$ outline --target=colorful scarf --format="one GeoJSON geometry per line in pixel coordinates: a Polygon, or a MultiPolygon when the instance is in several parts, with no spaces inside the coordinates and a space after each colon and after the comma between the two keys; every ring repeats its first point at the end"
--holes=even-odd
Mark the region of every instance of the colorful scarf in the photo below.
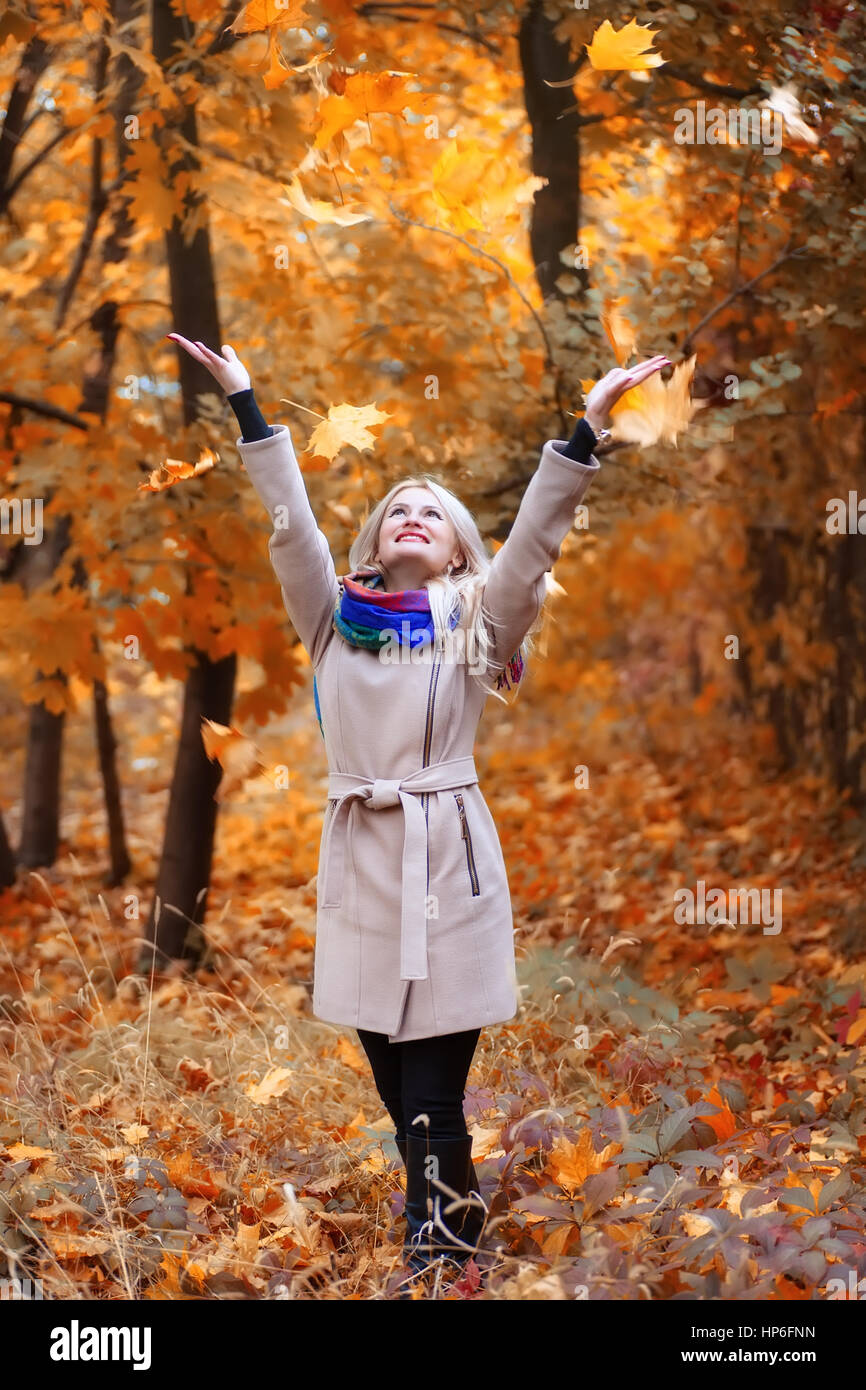
{"type": "MultiPolygon", "coordinates": [[[[398,645],[420,648],[433,642],[435,634],[428,589],[385,592],[383,578],[377,571],[359,570],[342,577],[339,598],[335,607],[333,627],[349,644],[376,651],[392,641],[396,631],[398,645]]],[[[524,672],[523,652],[518,648],[496,681],[496,689],[514,688],[519,682],[524,672]]],[[[317,687],[314,674],[313,689],[317,720],[324,737],[317,687]]],[[[450,617],[450,626],[453,631],[459,620],[459,611],[455,608],[450,617]]]]}

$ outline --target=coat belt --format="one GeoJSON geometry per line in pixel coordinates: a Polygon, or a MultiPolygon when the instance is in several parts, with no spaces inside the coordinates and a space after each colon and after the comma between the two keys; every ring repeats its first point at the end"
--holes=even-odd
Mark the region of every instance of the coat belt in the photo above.
{"type": "Polygon", "coordinates": [[[469,755],[432,764],[401,779],[373,779],[350,773],[330,773],[328,783],[328,798],[336,801],[323,854],[325,873],[322,907],[339,907],[342,897],[349,802],[359,797],[372,811],[402,805],[404,816],[404,837],[402,861],[401,946],[401,980],[427,979],[427,824],[424,810],[417,797],[425,793],[462,788],[479,782],[473,756],[469,755]]]}

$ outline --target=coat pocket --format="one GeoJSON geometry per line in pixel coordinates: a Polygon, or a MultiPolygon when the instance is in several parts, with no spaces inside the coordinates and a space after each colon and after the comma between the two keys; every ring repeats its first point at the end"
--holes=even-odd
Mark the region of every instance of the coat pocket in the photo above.
{"type": "Polygon", "coordinates": [[[471,836],[462,794],[454,793],[461,825],[461,836],[464,841],[466,850],[467,864],[473,896],[480,895],[480,889],[474,855],[471,836]]]}

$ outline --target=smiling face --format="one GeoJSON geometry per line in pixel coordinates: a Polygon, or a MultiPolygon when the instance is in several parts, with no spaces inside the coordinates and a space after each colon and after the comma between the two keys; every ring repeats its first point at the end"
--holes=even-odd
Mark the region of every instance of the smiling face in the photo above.
{"type": "Polygon", "coordinates": [[[403,589],[419,589],[432,577],[445,571],[450,564],[459,566],[463,559],[454,528],[435,496],[429,489],[412,486],[400,490],[392,499],[384,514],[379,532],[377,557],[387,571],[387,589],[391,592],[403,589]]]}

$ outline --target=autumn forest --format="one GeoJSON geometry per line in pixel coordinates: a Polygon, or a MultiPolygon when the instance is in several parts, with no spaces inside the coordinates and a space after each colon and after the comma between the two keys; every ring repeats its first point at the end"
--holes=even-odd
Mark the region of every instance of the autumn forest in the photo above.
{"type": "Polygon", "coordinates": [[[501,841],[513,903],[519,1012],[482,1032],[464,1104],[494,1262],[483,1280],[474,1262],[439,1298],[456,1301],[833,1301],[866,1295],[866,739],[866,349],[866,11],[844,0],[607,3],[531,0],[411,4],[348,0],[9,0],[0,19],[0,289],[6,346],[0,400],[0,1298],[120,1301],[394,1299],[404,1193],[393,1130],[354,1032],[312,1012],[318,854],[329,779],[309,656],[287,616],[267,551],[270,526],[238,452],[239,426],[214,376],[166,336],[235,347],[268,423],[289,425],[310,503],[340,573],[369,511],[401,477],[430,472],[470,508],[492,557],[506,541],[546,440],[568,440],[604,373],[664,353],[671,365],[621,397],[595,450],[601,468],[547,576],[543,623],[519,690],[485,704],[474,757],[501,841]]]}

